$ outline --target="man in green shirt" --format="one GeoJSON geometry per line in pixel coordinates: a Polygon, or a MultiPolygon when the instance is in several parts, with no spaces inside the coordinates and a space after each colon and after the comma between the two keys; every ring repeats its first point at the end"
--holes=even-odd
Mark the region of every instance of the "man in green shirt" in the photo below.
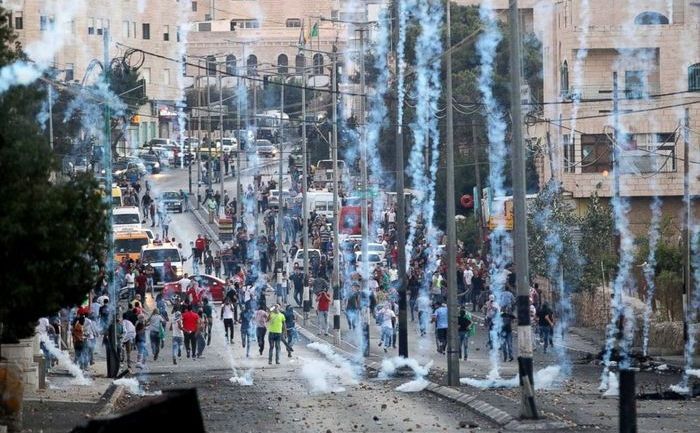
{"type": "Polygon", "coordinates": [[[268,332],[269,350],[268,364],[272,365],[273,350],[276,350],[275,354],[276,364],[280,364],[280,354],[282,334],[285,330],[285,318],[284,314],[280,312],[277,305],[273,305],[270,309],[267,328],[268,332]]]}

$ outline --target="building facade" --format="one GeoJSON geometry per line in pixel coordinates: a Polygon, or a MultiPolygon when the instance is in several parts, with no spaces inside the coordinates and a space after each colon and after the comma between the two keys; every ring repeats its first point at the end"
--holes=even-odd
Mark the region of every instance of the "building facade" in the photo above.
{"type": "MultiPolygon", "coordinates": [[[[104,56],[103,36],[108,31],[110,36],[109,53],[111,58],[122,56],[131,47],[177,59],[178,47],[178,2],[174,0],[121,0],[117,2],[107,0],[77,1],[76,12],[66,19],[65,14],[57,13],[56,7],[61,7],[60,2],[49,2],[38,0],[4,0],[1,5],[11,12],[11,26],[16,30],[23,47],[40,40],[50,26],[61,26],[61,30],[65,35],[63,44],[55,53],[53,65],[58,72],[57,79],[65,82],[90,84],[96,80],[102,68],[94,65],[94,59],[102,63],[104,56]],[[57,17],[62,17],[65,22],[57,22],[57,17]]],[[[175,103],[181,98],[177,80],[179,67],[177,63],[150,55],[136,56],[132,61],[143,63],[139,71],[145,81],[148,103],[141,107],[129,128],[124,147],[140,145],[155,137],[172,137],[176,130],[173,119],[175,103]]]]}

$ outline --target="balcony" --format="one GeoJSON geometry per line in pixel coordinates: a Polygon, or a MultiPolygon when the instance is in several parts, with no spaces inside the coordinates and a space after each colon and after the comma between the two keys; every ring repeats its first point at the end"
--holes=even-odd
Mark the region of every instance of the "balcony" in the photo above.
{"type": "MultiPolygon", "coordinates": [[[[589,101],[592,100],[611,100],[613,96],[612,84],[600,84],[598,85],[585,85],[575,88],[571,88],[568,92],[564,92],[562,97],[567,100],[589,101]]],[[[626,88],[621,85],[619,87],[620,95],[620,99],[633,100],[643,100],[652,96],[660,93],[660,82],[650,82],[643,86],[633,85],[626,88]]]]}

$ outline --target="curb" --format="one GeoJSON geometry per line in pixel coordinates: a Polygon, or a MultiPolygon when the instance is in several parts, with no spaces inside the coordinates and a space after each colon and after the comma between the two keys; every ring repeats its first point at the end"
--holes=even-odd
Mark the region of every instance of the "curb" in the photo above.
{"type": "MultiPolygon", "coordinates": [[[[570,428],[576,426],[565,422],[548,420],[522,421],[515,418],[506,412],[484,401],[480,400],[474,395],[463,392],[457,388],[440,385],[430,381],[425,390],[451,401],[466,407],[478,415],[507,430],[526,431],[561,429],[570,428]]],[[[337,352],[352,359],[353,355],[322,338],[317,336],[302,326],[297,322],[297,331],[310,341],[328,344],[337,352]]],[[[366,369],[377,372],[381,371],[381,364],[374,361],[366,361],[362,363],[366,369]]],[[[295,311],[295,315],[300,318],[304,317],[299,312],[295,311]]]]}
{"type": "Polygon", "coordinates": [[[108,399],[97,413],[95,417],[100,418],[108,417],[112,415],[114,410],[114,407],[119,399],[124,395],[126,388],[121,385],[116,385],[112,384],[103,395],[101,399],[108,399]]]}
{"type": "Polygon", "coordinates": [[[194,207],[190,196],[188,196],[188,206],[189,212],[193,214],[202,228],[206,231],[210,239],[222,250],[223,244],[219,239],[218,234],[211,228],[209,224],[200,213],[200,211],[196,209],[196,202],[194,207]]]}

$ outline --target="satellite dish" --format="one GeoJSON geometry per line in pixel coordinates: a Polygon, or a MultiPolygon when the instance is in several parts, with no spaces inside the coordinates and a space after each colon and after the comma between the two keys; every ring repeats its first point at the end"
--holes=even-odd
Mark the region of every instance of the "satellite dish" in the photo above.
{"type": "Polygon", "coordinates": [[[330,84],[330,79],[328,76],[322,75],[316,75],[308,78],[307,82],[307,86],[309,87],[318,88],[324,88],[329,86],[330,84]]]}

